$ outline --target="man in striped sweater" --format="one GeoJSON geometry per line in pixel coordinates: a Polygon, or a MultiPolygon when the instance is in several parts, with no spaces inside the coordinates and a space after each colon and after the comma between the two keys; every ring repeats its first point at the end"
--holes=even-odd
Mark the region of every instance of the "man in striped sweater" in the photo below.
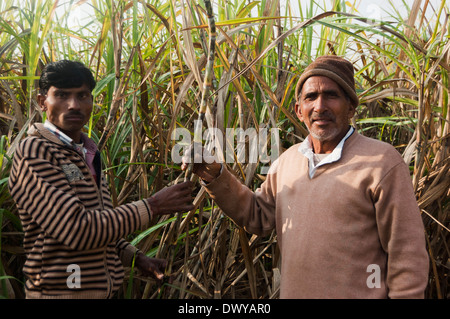
{"type": "Polygon", "coordinates": [[[16,203],[25,234],[23,244],[26,254],[26,260],[23,271],[27,278],[25,289],[27,298],[112,298],[122,284],[124,273],[123,267],[131,265],[134,258],[135,265],[143,274],[162,279],[165,266],[165,260],[149,258],[122,238],[137,230],[146,228],[151,218],[164,214],[187,211],[193,208],[191,193],[192,183],[186,182],[163,189],[151,197],[113,208],[106,180],[102,174],[100,154],[95,143],[81,131],[89,120],[93,107],[92,91],[96,84],[91,71],[79,62],[64,60],[49,64],[44,68],[39,84],[38,103],[47,116],[46,123],[35,123],[28,131],[28,137],[21,142],[15,153],[9,181],[10,192],[16,203]]]}

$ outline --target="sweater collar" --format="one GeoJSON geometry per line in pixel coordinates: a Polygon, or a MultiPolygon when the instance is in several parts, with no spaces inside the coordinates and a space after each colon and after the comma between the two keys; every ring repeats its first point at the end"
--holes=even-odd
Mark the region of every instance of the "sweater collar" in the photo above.
{"type": "Polygon", "coordinates": [[[313,178],[316,171],[318,167],[338,161],[341,157],[345,141],[352,135],[355,130],[351,125],[348,132],[331,153],[321,160],[319,163],[315,164],[314,158],[314,154],[312,146],[310,140],[310,136],[307,137],[300,145],[298,150],[308,159],[309,167],[309,174],[310,178],[313,178]]]}
{"type": "Polygon", "coordinates": [[[38,134],[56,143],[66,145],[73,148],[83,156],[87,153],[94,154],[98,151],[97,145],[86,134],[82,133],[81,135],[81,139],[83,143],[82,149],[78,144],[74,143],[72,139],[62,132],[55,126],[51,122],[47,121],[44,124],[40,123],[35,123],[30,129],[28,133],[30,135],[34,135],[38,134]]]}
{"type": "Polygon", "coordinates": [[[74,147],[79,153],[84,154],[85,152],[84,147],[84,143],[78,144],[73,141],[73,139],[68,136],[58,128],[52,123],[50,121],[46,120],[44,124],[44,127],[54,134],[57,138],[65,144],[74,147]]]}

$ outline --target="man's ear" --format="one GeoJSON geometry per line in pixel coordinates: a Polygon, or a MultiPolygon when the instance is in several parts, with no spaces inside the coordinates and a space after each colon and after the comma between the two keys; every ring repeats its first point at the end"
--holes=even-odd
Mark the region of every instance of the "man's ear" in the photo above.
{"type": "Polygon", "coordinates": [[[349,111],[349,120],[351,120],[354,116],[356,113],[356,107],[358,107],[353,104],[351,104],[349,111]]]}
{"type": "Polygon", "coordinates": [[[37,96],[37,102],[40,107],[43,112],[47,111],[47,108],[45,104],[46,96],[42,94],[39,93],[37,96]]]}
{"type": "Polygon", "coordinates": [[[299,102],[297,101],[295,104],[295,112],[299,120],[302,122],[304,121],[299,102]]]}

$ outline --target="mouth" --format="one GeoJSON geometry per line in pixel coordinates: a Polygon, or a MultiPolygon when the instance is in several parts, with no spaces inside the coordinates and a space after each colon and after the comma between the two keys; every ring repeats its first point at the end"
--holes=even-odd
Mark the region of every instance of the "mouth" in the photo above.
{"type": "Polygon", "coordinates": [[[84,120],[84,116],[81,114],[69,114],[64,117],[64,119],[67,121],[82,121],[84,120]]]}
{"type": "Polygon", "coordinates": [[[320,126],[323,125],[327,125],[334,122],[333,121],[332,119],[327,117],[328,118],[314,118],[312,119],[312,123],[316,124],[320,126]]]}

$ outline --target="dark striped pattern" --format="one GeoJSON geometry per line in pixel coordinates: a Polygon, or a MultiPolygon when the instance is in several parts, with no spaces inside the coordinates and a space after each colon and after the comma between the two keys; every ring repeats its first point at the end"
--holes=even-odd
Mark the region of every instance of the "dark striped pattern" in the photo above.
{"type": "Polygon", "coordinates": [[[137,230],[142,228],[148,223],[150,216],[150,208],[145,200],[113,208],[109,192],[103,176],[99,188],[84,161],[78,153],[64,145],[51,133],[37,123],[30,131],[30,136],[21,143],[15,153],[9,181],[10,193],[16,202],[25,234],[23,245],[27,255],[27,259],[23,270],[28,279],[26,284],[27,296],[76,296],[84,298],[107,298],[120,287],[124,274],[121,260],[129,262],[136,249],[121,238],[137,230]],[[68,288],[67,279],[73,273],[67,270],[72,263],[80,267],[81,288],[68,288]],[[61,167],[75,163],[84,177],[69,181],[61,167]]]}

